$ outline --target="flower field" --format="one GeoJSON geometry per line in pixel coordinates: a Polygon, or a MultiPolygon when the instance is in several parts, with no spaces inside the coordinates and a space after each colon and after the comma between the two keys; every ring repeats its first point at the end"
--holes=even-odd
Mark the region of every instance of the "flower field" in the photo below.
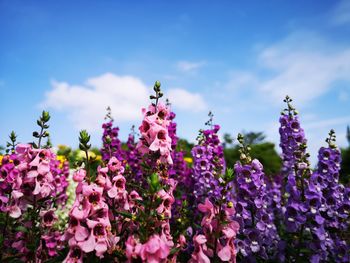
{"type": "Polygon", "coordinates": [[[336,143],[335,131],[330,130],[324,145],[317,154],[319,160],[315,169],[311,167],[305,134],[291,99],[287,96],[284,102],[286,106],[279,117],[282,167],[278,174],[266,174],[260,161],[251,157],[251,147],[245,143],[244,135],[238,134],[240,160],[232,168],[226,165],[223,146],[218,135],[221,126],[214,124],[211,114],[205,129],[200,129],[196,144],[192,149],[190,158],[178,146],[176,117],[168,104],[162,101],[163,94],[158,80],[154,86],[150,105],[142,110],[143,118],[140,122],[138,133],[131,132],[126,143],[122,143],[118,137],[119,129],[115,124],[109,111],[103,125],[102,146],[98,152],[92,152],[89,132],[82,130],[79,135],[80,156],[71,160],[63,147],[59,148],[60,155],[53,151],[48,140],[50,116],[45,110],[37,121],[39,129],[33,133],[35,143],[18,143],[13,131],[7,146],[8,153],[0,157],[0,228],[1,262],[197,262],[350,262],[350,189],[339,182],[341,155],[336,143]]]}

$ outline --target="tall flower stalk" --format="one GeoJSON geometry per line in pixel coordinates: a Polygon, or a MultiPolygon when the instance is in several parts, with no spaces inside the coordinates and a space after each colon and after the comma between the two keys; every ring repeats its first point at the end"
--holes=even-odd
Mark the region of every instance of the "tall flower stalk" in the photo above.
{"type": "Polygon", "coordinates": [[[221,126],[212,124],[212,120],[213,116],[211,112],[209,114],[210,120],[206,123],[210,128],[206,130],[201,130],[197,139],[198,143],[191,151],[193,158],[193,176],[195,184],[194,185],[194,194],[197,202],[204,201],[207,196],[212,201],[220,198],[221,189],[220,182],[220,176],[225,170],[225,163],[222,146],[218,136],[218,132],[221,126]]]}
{"type": "Polygon", "coordinates": [[[280,239],[274,221],[273,213],[271,207],[268,207],[268,199],[264,173],[262,164],[257,159],[253,159],[250,155],[250,147],[245,144],[243,135],[238,134],[237,140],[240,144],[240,160],[236,163],[234,168],[235,174],[236,197],[235,204],[236,213],[235,217],[240,226],[240,231],[236,243],[239,254],[238,255],[240,259],[250,262],[255,262],[261,260],[273,259],[277,261],[278,251],[278,247],[280,239]]]}

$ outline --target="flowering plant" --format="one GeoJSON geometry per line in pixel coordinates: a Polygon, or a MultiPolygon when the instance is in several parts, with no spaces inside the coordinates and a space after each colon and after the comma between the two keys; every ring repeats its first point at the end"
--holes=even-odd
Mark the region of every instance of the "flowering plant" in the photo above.
{"type": "Polygon", "coordinates": [[[253,157],[242,135],[237,136],[240,159],[233,167],[227,167],[219,134],[220,125],[213,125],[213,113],[209,114],[208,128],[200,131],[196,145],[192,149],[190,159],[178,146],[176,116],[168,102],[163,104],[161,86],[157,80],[153,88],[155,94],[150,96],[151,104],[142,110],[142,121],[139,127],[139,139],[133,128],[125,144],[119,138],[119,128],[114,126],[110,108],[103,127],[101,161],[97,162],[91,151],[90,135],[85,129],[79,132],[79,146],[82,156],[76,164],[69,163],[69,157],[57,156],[50,146],[48,132],[50,116],[45,110],[37,121],[40,130],[32,134],[38,141],[27,144],[17,143],[17,135],[12,131],[7,147],[7,152],[0,160],[0,262],[204,262],[299,262],[307,260],[313,262],[349,262],[350,188],[339,183],[340,153],[335,143],[335,131],[330,131],[326,146],[318,151],[318,163],[315,170],[311,169],[307,149],[307,141],[297,113],[289,96],[285,100],[287,106],[280,118],[280,144],[283,162],[282,169],[278,175],[266,175],[262,163],[253,157]]]}

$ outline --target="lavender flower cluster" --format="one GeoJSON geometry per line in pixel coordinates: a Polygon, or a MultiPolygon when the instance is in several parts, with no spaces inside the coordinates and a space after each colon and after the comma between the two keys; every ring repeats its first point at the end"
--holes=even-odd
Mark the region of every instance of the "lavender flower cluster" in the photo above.
{"type": "MultiPolygon", "coordinates": [[[[269,206],[265,177],[262,164],[256,159],[252,160],[246,147],[241,146],[241,162],[237,162],[234,168],[236,176],[235,181],[236,192],[235,199],[235,204],[236,212],[235,219],[239,222],[241,230],[236,241],[237,250],[240,254],[240,258],[244,258],[245,261],[254,262],[257,257],[264,260],[272,259],[277,260],[278,254],[278,247],[280,239],[275,225],[273,212],[269,206]]],[[[240,135],[238,138],[241,143],[243,143],[243,139],[240,135]]]]}
{"type": "Polygon", "coordinates": [[[192,150],[193,162],[193,166],[194,190],[194,195],[197,200],[203,201],[207,197],[213,200],[217,200],[220,196],[221,191],[220,182],[220,175],[224,172],[225,166],[225,162],[223,152],[223,148],[221,144],[217,133],[220,129],[220,125],[215,125],[210,129],[200,131],[200,134],[198,138],[198,144],[192,150]]]}
{"type": "Polygon", "coordinates": [[[284,168],[282,172],[285,177],[286,181],[285,185],[283,189],[284,193],[282,200],[285,204],[282,208],[284,212],[284,220],[286,232],[286,258],[298,261],[302,258],[307,257],[313,262],[335,261],[336,262],[349,262],[349,244],[347,244],[343,235],[349,228],[349,211],[346,207],[348,203],[348,198],[346,194],[350,190],[340,184],[338,180],[341,160],[339,150],[335,144],[335,136],[334,131],[331,131],[327,140],[328,148],[322,147],[319,152],[317,169],[314,173],[310,168],[309,155],[306,151],[306,141],[303,128],[302,129],[295,110],[291,104],[291,100],[288,96],[285,101],[287,103],[287,107],[282,114],[280,121],[281,146],[283,153],[284,168]]]}

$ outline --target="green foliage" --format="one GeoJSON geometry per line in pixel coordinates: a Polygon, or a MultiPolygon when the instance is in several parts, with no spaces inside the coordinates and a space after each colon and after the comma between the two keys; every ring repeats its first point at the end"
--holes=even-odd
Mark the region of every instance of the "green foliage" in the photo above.
{"type": "Polygon", "coordinates": [[[177,149],[179,151],[184,151],[185,153],[184,157],[191,157],[191,151],[194,146],[194,144],[189,142],[185,139],[180,139],[178,140],[177,149]]]}
{"type": "Polygon", "coordinates": [[[37,121],[37,125],[40,127],[40,131],[34,131],[32,135],[39,140],[38,141],[37,145],[34,141],[32,144],[34,148],[41,148],[41,144],[42,138],[49,137],[49,133],[47,130],[49,127],[49,125],[47,124],[51,117],[50,116],[49,112],[45,111],[43,111],[42,114],[37,121]]]}
{"type": "Polygon", "coordinates": [[[349,185],[350,183],[350,127],[348,126],[347,125],[347,130],[346,137],[349,144],[347,148],[345,148],[341,149],[341,154],[342,158],[340,174],[339,178],[341,183],[342,183],[345,185],[349,185]]]}
{"type": "Polygon", "coordinates": [[[90,139],[90,135],[88,134],[86,130],[81,130],[79,134],[79,146],[80,150],[85,151],[87,151],[91,148],[91,144],[89,144],[90,139]]]}
{"type": "Polygon", "coordinates": [[[15,150],[16,144],[17,146],[16,139],[17,141],[17,136],[15,132],[13,130],[9,136],[10,140],[11,141],[6,143],[7,147],[6,153],[10,153],[9,152],[13,153],[15,150]]]}
{"type": "Polygon", "coordinates": [[[147,182],[148,182],[150,188],[150,192],[153,194],[157,192],[158,192],[161,187],[159,177],[157,173],[153,173],[150,175],[151,176],[147,178],[147,182]]]}
{"type": "Polygon", "coordinates": [[[60,145],[58,146],[57,155],[61,155],[66,157],[68,159],[70,154],[72,153],[72,149],[69,147],[64,145],[60,145]]]}
{"type": "MultiPolygon", "coordinates": [[[[264,141],[266,137],[263,132],[243,132],[243,134],[239,134],[237,139],[240,144],[246,146],[249,150],[249,154],[252,159],[258,159],[263,165],[265,174],[269,175],[273,175],[279,173],[282,165],[280,155],[276,152],[274,143],[264,141]]],[[[227,167],[233,167],[236,162],[241,159],[242,151],[241,146],[232,144],[234,141],[230,134],[224,134],[224,155],[227,167]]]]}
{"type": "Polygon", "coordinates": [[[265,139],[267,137],[262,133],[264,132],[250,132],[246,133],[245,131],[244,136],[244,143],[249,145],[258,144],[262,143],[265,139]]]}
{"type": "Polygon", "coordinates": [[[340,178],[340,182],[344,184],[344,185],[348,185],[350,182],[350,147],[346,148],[348,149],[341,149],[342,161],[341,165],[340,178]]]}

